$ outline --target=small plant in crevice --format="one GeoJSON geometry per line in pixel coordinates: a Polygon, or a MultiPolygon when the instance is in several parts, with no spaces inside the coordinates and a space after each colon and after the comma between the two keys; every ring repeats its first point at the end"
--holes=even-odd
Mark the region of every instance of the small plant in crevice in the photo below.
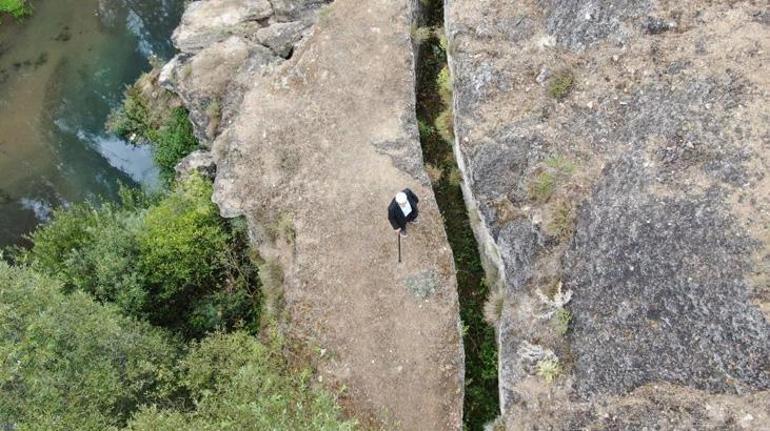
{"type": "Polygon", "coordinates": [[[558,358],[554,357],[549,358],[544,358],[537,362],[536,367],[536,374],[544,379],[547,383],[551,383],[562,374],[562,367],[558,358]]]}
{"type": "Polygon", "coordinates": [[[549,319],[572,300],[573,291],[568,288],[565,292],[562,287],[563,287],[561,280],[555,284],[555,288],[554,292],[544,293],[539,289],[534,292],[541,302],[541,306],[545,311],[536,317],[544,319],[549,319]]]}
{"type": "Polygon", "coordinates": [[[283,292],[284,273],[280,263],[276,260],[271,258],[262,261],[258,266],[258,274],[262,289],[263,301],[263,321],[277,320],[283,307],[283,292]]]}
{"type": "Polygon", "coordinates": [[[435,133],[436,133],[436,129],[431,125],[421,119],[418,122],[418,128],[419,136],[421,140],[426,140],[432,138],[435,133]]]}
{"type": "Polygon", "coordinates": [[[282,213],[275,222],[269,225],[266,230],[269,237],[272,242],[275,242],[279,239],[284,239],[288,244],[293,244],[296,236],[294,225],[293,216],[289,213],[282,213]]]}
{"type": "Polygon", "coordinates": [[[576,167],[574,163],[570,160],[564,156],[560,155],[550,157],[545,160],[545,165],[551,168],[556,170],[562,174],[567,175],[572,175],[576,171],[576,167]]]}
{"type": "Polygon", "coordinates": [[[549,96],[561,102],[568,95],[575,85],[575,77],[572,71],[568,69],[563,69],[556,72],[550,79],[548,83],[547,90],[549,96]]]}
{"type": "Polygon", "coordinates": [[[454,187],[459,187],[462,182],[462,174],[457,166],[452,166],[448,174],[447,180],[450,185],[454,187]]]}

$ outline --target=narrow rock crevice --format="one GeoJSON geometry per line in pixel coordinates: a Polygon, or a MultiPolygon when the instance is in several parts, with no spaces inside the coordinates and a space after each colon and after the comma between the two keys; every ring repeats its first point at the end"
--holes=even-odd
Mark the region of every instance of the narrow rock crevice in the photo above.
{"type": "Polygon", "coordinates": [[[486,274],[487,263],[483,262],[472,226],[473,208],[465,205],[463,175],[453,152],[452,91],[452,79],[447,62],[447,46],[443,28],[444,8],[442,0],[420,1],[420,11],[412,27],[412,36],[416,53],[416,107],[423,158],[444,222],[445,228],[453,253],[456,266],[465,355],[465,376],[464,423],[467,430],[480,430],[499,414],[497,367],[497,342],[494,329],[484,320],[484,306],[491,283],[486,274]]]}

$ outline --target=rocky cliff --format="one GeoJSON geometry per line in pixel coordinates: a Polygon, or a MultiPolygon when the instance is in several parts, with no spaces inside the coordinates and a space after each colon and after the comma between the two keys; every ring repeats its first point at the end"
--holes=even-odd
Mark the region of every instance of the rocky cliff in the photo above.
{"type": "Polygon", "coordinates": [[[214,199],[225,217],[244,216],[249,223],[252,242],[263,261],[259,271],[269,308],[291,336],[299,339],[319,355],[317,382],[341,391],[346,407],[365,424],[405,430],[459,430],[462,424],[463,362],[454,265],[434,196],[423,167],[414,108],[414,62],[410,31],[416,4],[410,1],[377,2],[292,0],[201,0],[190,4],[173,39],[181,53],[164,67],[160,77],[162,85],[180,95],[207,151],[196,153],[182,163],[188,168],[216,168],[214,199]],[[398,263],[397,238],[387,220],[386,207],[395,192],[409,186],[420,198],[420,222],[402,241],[403,263],[398,263]]]}
{"type": "Polygon", "coordinates": [[[762,429],[770,424],[770,180],[768,176],[770,140],[770,18],[765,2],[538,0],[446,0],[445,14],[454,91],[455,149],[465,181],[466,200],[476,219],[474,229],[485,256],[487,272],[499,289],[496,320],[500,352],[500,396],[507,429],[762,429]]]}

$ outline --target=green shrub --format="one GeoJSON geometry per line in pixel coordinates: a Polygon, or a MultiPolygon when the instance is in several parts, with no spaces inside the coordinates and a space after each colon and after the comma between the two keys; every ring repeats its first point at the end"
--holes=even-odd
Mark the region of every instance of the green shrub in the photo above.
{"type": "Polygon", "coordinates": [[[192,176],[188,180],[178,183],[173,191],[157,205],[148,209],[144,219],[144,224],[138,236],[141,259],[138,263],[149,277],[148,281],[158,286],[159,299],[168,299],[178,294],[186,288],[212,281],[211,276],[221,269],[220,253],[228,246],[229,237],[219,218],[217,208],[210,200],[212,188],[209,182],[198,176],[192,176]]]}
{"type": "Polygon", "coordinates": [[[574,86],[575,80],[574,74],[568,69],[564,69],[555,73],[553,77],[549,80],[547,91],[550,96],[560,101],[564,99],[567,96],[574,86]]]}
{"type": "MultiPolygon", "coordinates": [[[[182,107],[174,107],[170,96],[164,94],[155,100],[147,96],[148,88],[154,88],[157,71],[142,76],[137,82],[126,89],[122,105],[110,113],[106,123],[107,130],[140,144],[149,142],[153,147],[154,160],[160,171],[161,177],[168,186],[175,177],[175,165],[199,146],[188,117],[188,112],[182,107]]],[[[210,124],[214,128],[211,132],[212,136],[221,118],[221,109],[219,102],[215,100],[207,108],[210,124]]]]}
{"type": "Polygon", "coordinates": [[[0,393],[0,421],[15,429],[68,430],[76,429],[97,430],[123,425],[138,405],[167,401],[174,391],[173,363],[179,346],[160,330],[119,314],[111,307],[97,304],[86,294],[78,292],[67,295],[61,292],[60,283],[54,279],[23,268],[12,268],[0,261],[0,393]]]}
{"type": "Polygon", "coordinates": [[[183,108],[176,108],[173,112],[168,122],[157,131],[151,140],[154,145],[154,161],[159,168],[162,179],[169,183],[175,178],[175,167],[182,159],[193,151],[198,147],[198,141],[194,135],[192,126],[189,120],[187,111],[183,108]]]}
{"type": "Polygon", "coordinates": [[[127,314],[149,319],[154,323],[176,329],[195,337],[219,328],[226,329],[241,325],[249,327],[257,323],[258,281],[255,266],[249,261],[245,236],[220,219],[216,208],[211,202],[211,184],[197,175],[180,183],[162,199],[152,200],[126,192],[123,206],[105,205],[99,208],[86,204],[76,205],[68,210],[57,210],[51,223],[41,227],[30,236],[33,247],[19,258],[36,269],[59,278],[67,291],[80,290],[88,292],[101,301],[115,303],[127,314]]]}
{"type": "Polygon", "coordinates": [[[113,110],[108,117],[106,124],[106,128],[113,133],[121,136],[135,139],[139,136],[149,140],[148,131],[158,128],[161,124],[153,124],[147,100],[143,96],[139,86],[133,85],[126,88],[122,105],[117,109],[113,110]]]}
{"type": "Polygon", "coordinates": [[[195,403],[195,411],[165,409],[149,405],[133,418],[127,429],[138,431],[219,430],[295,430],[342,431],[355,429],[355,423],[341,420],[340,410],[333,397],[309,384],[311,373],[307,370],[294,370],[289,368],[280,354],[281,344],[264,345],[244,332],[236,332],[228,335],[213,334],[195,345],[181,364],[183,375],[182,383],[189,392],[195,403]]]}
{"type": "Polygon", "coordinates": [[[25,16],[30,14],[32,10],[31,6],[28,0],[0,0],[0,14],[7,13],[14,17],[14,18],[19,19],[25,16]]]}

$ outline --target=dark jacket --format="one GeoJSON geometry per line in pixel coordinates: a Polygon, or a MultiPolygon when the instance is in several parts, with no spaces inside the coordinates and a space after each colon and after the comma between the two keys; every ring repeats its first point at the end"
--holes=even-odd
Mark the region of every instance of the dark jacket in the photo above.
{"type": "Polygon", "coordinates": [[[394,229],[405,228],[407,223],[412,221],[418,217],[418,210],[417,205],[419,201],[418,197],[408,188],[401,191],[407,195],[407,199],[413,211],[406,218],[404,215],[400,207],[394,198],[388,206],[388,218],[393,228],[394,229]]]}

